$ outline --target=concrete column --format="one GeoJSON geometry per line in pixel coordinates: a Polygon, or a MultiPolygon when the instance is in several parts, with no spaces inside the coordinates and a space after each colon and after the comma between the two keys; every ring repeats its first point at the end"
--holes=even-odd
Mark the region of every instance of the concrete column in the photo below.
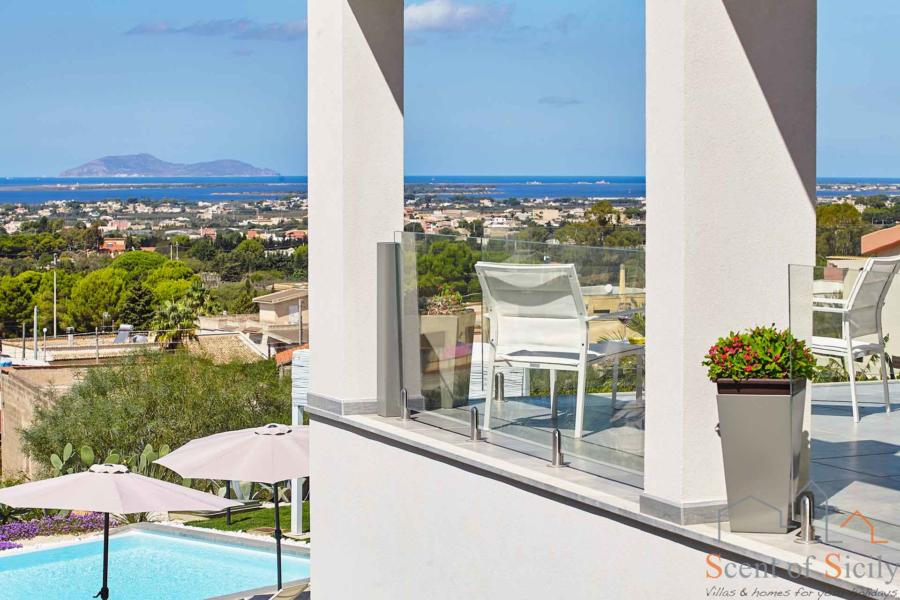
{"type": "Polygon", "coordinates": [[[374,402],[376,395],[376,243],[394,240],[394,232],[402,230],[403,180],[403,0],[310,0],[308,4],[309,34],[308,92],[310,285],[311,404],[314,395],[344,402],[374,402]]]}
{"type": "Polygon", "coordinates": [[[788,325],[788,263],[813,264],[815,241],[816,95],[816,0],[646,0],[646,67],[648,236],[647,245],[647,388],[645,486],[642,510],[682,523],[714,521],[726,498],[719,440],[714,431],[717,420],[714,386],[699,363],[711,343],[730,330],[765,324],[788,325]]]}

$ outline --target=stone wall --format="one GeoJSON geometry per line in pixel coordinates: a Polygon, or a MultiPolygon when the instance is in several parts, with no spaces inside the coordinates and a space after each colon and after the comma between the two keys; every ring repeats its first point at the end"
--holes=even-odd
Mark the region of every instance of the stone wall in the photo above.
{"type": "Polygon", "coordinates": [[[21,476],[34,477],[37,466],[28,459],[22,449],[19,430],[28,426],[33,420],[36,407],[49,402],[56,396],[67,391],[82,370],[70,368],[46,368],[18,369],[4,369],[0,375],[0,415],[2,422],[2,437],[0,437],[2,466],[2,474],[4,478],[21,476]]]}

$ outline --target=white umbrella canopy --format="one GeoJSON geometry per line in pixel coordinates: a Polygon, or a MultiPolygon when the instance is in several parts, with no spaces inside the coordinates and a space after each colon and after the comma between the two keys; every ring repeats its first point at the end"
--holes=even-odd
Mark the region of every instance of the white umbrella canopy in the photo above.
{"type": "Polygon", "coordinates": [[[277,588],[282,588],[281,537],[278,484],[283,481],[307,476],[309,472],[309,427],[294,425],[269,424],[262,427],[244,429],[221,433],[193,440],[154,462],[172,470],[185,478],[199,478],[259,482],[273,485],[277,573],[277,588]]]}
{"type": "Polygon", "coordinates": [[[309,472],[309,428],[305,426],[293,426],[271,424],[261,427],[244,429],[216,434],[191,441],[154,462],[172,470],[186,478],[219,479],[233,481],[250,481],[271,484],[307,476],[309,472]]]}
{"type": "Polygon", "coordinates": [[[0,489],[0,503],[15,507],[94,511],[104,513],[104,529],[102,586],[96,597],[108,600],[109,515],[178,510],[197,511],[225,509],[236,506],[240,503],[178,485],[132,473],[123,465],[104,464],[92,466],[87,471],[0,489]]]}
{"type": "Polygon", "coordinates": [[[239,503],[185,487],[132,473],[124,465],[94,465],[87,471],[0,489],[0,504],[19,507],[91,511],[118,514],[180,510],[191,511],[216,511],[240,505],[239,503]]]}

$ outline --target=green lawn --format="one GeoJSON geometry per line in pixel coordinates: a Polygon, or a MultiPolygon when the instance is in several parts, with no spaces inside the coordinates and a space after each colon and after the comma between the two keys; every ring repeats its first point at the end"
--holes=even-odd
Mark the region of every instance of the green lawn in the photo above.
{"type": "MultiPolygon", "coordinates": [[[[233,515],[231,525],[227,525],[225,516],[206,520],[192,521],[187,524],[191,526],[229,531],[244,531],[260,527],[274,527],[274,508],[263,508],[257,510],[245,512],[233,515]]],[[[279,511],[282,530],[289,530],[290,526],[291,513],[290,506],[282,506],[279,511]]],[[[309,532],[309,502],[303,502],[303,530],[309,532]]]]}

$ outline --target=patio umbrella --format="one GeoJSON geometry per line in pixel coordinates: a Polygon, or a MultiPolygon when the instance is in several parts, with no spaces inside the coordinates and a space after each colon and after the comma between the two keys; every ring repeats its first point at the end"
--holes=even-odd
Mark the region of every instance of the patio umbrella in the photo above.
{"type": "Polygon", "coordinates": [[[275,505],[275,532],[277,563],[277,587],[282,588],[281,549],[282,534],[280,524],[278,486],[283,481],[307,476],[309,472],[309,438],[308,427],[270,424],[262,427],[244,429],[217,434],[193,440],[154,462],[172,470],[185,478],[201,478],[259,482],[272,485],[275,505]]]}
{"type": "Polygon", "coordinates": [[[103,464],[93,466],[87,471],[0,489],[0,503],[15,507],[91,511],[104,513],[103,570],[103,581],[101,590],[97,595],[103,600],[108,600],[109,515],[177,510],[220,510],[239,503],[185,487],[132,473],[123,465],[103,464]]]}

